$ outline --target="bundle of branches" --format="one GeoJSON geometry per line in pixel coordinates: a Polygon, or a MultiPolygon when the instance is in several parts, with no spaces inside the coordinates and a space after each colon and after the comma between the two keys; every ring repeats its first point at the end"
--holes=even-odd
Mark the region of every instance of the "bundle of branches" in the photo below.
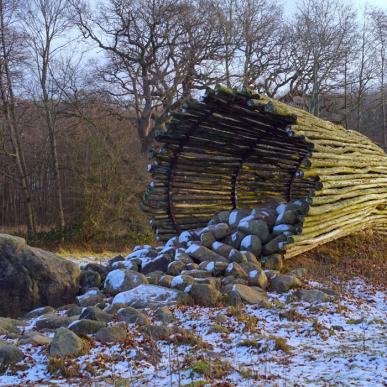
{"type": "Polygon", "coordinates": [[[291,257],[327,242],[365,228],[373,227],[386,234],[387,228],[387,156],[383,150],[362,134],[325,121],[303,111],[250,91],[236,91],[219,86],[209,90],[201,101],[192,100],[180,111],[172,113],[166,127],[158,131],[157,139],[159,143],[152,151],[153,160],[149,168],[153,178],[144,196],[144,209],[151,214],[153,226],[160,240],[166,240],[182,231],[205,226],[216,212],[238,208],[250,208],[271,202],[286,202],[297,199],[303,199],[309,203],[309,210],[302,220],[302,226],[292,242],[284,247],[285,257],[291,257]]]}

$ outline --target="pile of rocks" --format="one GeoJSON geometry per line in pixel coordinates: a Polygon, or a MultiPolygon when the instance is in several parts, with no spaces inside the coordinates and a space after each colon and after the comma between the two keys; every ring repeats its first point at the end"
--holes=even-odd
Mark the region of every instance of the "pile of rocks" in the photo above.
{"type": "MultiPolygon", "coordinates": [[[[289,203],[256,208],[251,211],[241,209],[218,213],[204,229],[183,232],[177,237],[172,238],[163,247],[138,246],[127,257],[117,256],[105,264],[89,263],[80,269],[80,291],[74,303],[57,308],[46,306],[30,311],[21,319],[0,318],[0,335],[4,335],[6,341],[0,343],[0,373],[21,360],[25,355],[21,349],[30,346],[47,346],[49,356],[59,357],[78,356],[86,352],[84,337],[91,336],[101,344],[124,343],[128,338],[128,324],[136,324],[141,335],[157,340],[169,340],[177,335],[190,342],[197,340],[190,331],[185,330],[176,325],[169,306],[176,304],[210,306],[237,305],[241,303],[258,305],[258,307],[273,307],[266,291],[282,293],[301,286],[305,270],[298,269],[285,273],[280,252],[291,237],[301,226],[303,214],[307,211],[307,205],[300,200],[289,203]]],[[[332,299],[333,295],[321,290],[311,289],[298,289],[289,295],[291,301],[324,302],[332,299]]]]}
{"type": "Polygon", "coordinates": [[[106,295],[114,296],[112,303],[140,307],[148,306],[150,300],[157,300],[156,304],[167,304],[171,302],[193,303],[205,306],[212,306],[220,302],[237,304],[241,302],[264,305],[266,301],[266,289],[281,292],[300,286],[299,273],[279,274],[283,265],[281,255],[285,245],[292,242],[292,235],[299,233],[301,229],[303,218],[308,209],[308,204],[302,200],[296,200],[283,204],[272,204],[250,210],[242,209],[221,212],[215,215],[205,228],[182,232],[179,236],[173,237],[161,247],[138,246],[126,258],[119,256],[109,261],[107,266],[92,263],[85,266],[82,271],[81,278],[82,291],[87,293],[77,298],[80,305],[87,306],[106,295]]]}

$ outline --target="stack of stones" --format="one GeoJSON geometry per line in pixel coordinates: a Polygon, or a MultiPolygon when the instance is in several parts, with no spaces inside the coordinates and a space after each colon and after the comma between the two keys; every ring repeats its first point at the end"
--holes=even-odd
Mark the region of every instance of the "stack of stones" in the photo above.
{"type": "Polygon", "coordinates": [[[185,302],[208,306],[215,305],[221,301],[231,304],[243,302],[253,304],[263,304],[267,302],[266,289],[283,292],[300,285],[299,275],[279,274],[282,267],[282,252],[286,244],[292,242],[292,235],[298,234],[301,230],[303,219],[308,210],[308,203],[302,200],[297,200],[286,203],[277,203],[254,208],[253,210],[241,209],[220,212],[213,217],[205,228],[182,232],[179,236],[173,237],[160,247],[138,246],[125,258],[120,256],[110,260],[108,266],[100,267],[96,264],[88,264],[82,271],[82,281],[83,291],[92,296],[89,289],[103,284],[104,293],[114,297],[112,304],[139,305],[142,294],[149,298],[151,294],[185,302]]]}

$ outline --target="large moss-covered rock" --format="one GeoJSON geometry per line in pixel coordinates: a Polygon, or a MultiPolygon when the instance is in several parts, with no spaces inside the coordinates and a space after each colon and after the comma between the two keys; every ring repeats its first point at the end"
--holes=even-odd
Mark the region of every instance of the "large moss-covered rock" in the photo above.
{"type": "Polygon", "coordinates": [[[22,351],[20,349],[13,345],[1,345],[0,348],[0,373],[2,373],[9,365],[14,364],[18,362],[23,359],[24,355],[22,351]]]}
{"type": "Polygon", "coordinates": [[[57,329],[54,336],[50,347],[49,354],[52,356],[61,356],[59,357],[72,356],[77,355],[81,353],[83,349],[83,344],[82,339],[78,337],[75,333],[68,329],[64,327],[57,329]]]}
{"type": "Polygon", "coordinates": [[[28,246],[24,239],[5,234],[0,234],[0,315],[17,317],[39,306],[59,306],[73,302],[79,288],[80,270],[79,266],[50,252],[28,246]]]}

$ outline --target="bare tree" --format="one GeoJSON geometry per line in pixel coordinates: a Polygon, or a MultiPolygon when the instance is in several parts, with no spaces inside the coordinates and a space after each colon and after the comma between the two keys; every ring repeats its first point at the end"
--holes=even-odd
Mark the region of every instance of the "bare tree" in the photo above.
{"type": "Polygon", "coordinates": [[[56,124],[57,106],[61,101],[55,93],[53,76],[54,68],[54,62],[56,54],[63,49],[67,42],[64,38],[64,34],[69,31],[70,25],[67,13],[69,4],[67,0],[30,0],[26,8],[23,13],[25,31],[30,45],[33,67],[37,75],[39,87],[38,94],[42,109],[44,114],[47,127],[51,160],[51,165],[57,200],[58,216],[58,227],[63,230],[65,227],[65,220],[62,195],[62,186],[61,181],[57,147],[57,129],[56,124]]]}
{"type": "Polygon", "coordinates": [[[238,0],[217,1],[218,15],[216,22],[218,23],[221,43],[223,51],[224,69],[224,77],[226,85],[230,88],[232,87],[234,78],[238,77],[232,66],[235,64],[235,56],[239,45],[238,36],[238,26],[236,20],[236,12],[239,6],[238,0]]]}
{"type": "Polygon", "coordinates": [[[0,31],[1,35],[0,40],[1,47],[0,54],[0,89],[2,108],[4,115],[5,126],[11,139],[12,155],[15,161],[24,198],[26,211],[28,233],[35,232],[34,212],[32,205],[31,191],[28,179],[28,175],[20,129],[16,115],[16,100],[14,92],[14,85],[15,77],[18,75],[17,68],[24,60],[23,54],[24,48],[22,44],[23,38],[16,27],[15,15],[19,5],[17,1],[8,0],[0,0],[0,31]]]}
{"type": "Polygon", "coordinates": [[[291,53],[290,57],[293,62],[293,66],[300,74],[294,86],[303,94],[307,94],[309,98],[308,110],[317,116],[320,112],[320,97],[323,92],[328,92],[335,89],[340,84],[341,76],[341,70],[345,61],[354,28],[354,11],[348,6],[344,5],[338,0],[304,0],[296,12],[294,25],[290,27],[291,39],[291,53]]]}
{"type": "Polygon", "coordinates": [[[136,116],[138,133],[144,151],[149,147],[155,128],[164,122],[169,111],[181,105],[193,89],[206,87],[215,69],[211,62],[218,58],[217,50],[219,34],[216,30],[216,26],[211,18],[212,14],[211,2],[202,1],[195,3],[167,0],[138,0],[134,1],[124,0],[109,0],[106,5],[92,11],[84,2],[72,1],[78,26],[85,38],[92,39],[107,55],[108,62],[101,73],[104,79],[110,86],[109,91],[111,95],[124,101],[136,116]]]}
{"type": "Polygon", "coordinates": [[[278,6],[266,0],[242,0],[238,5],[236,12],[236,29],[238,36],[238,49],[242,71],[241,78],[241,83],[243,87],[255,87],[257,83],[269,78],[272,73],[277,70],[276,67],[280,66],[279,54],[281,53],[281,38],[280,34],[282,22],[282,9],[278,6]]]}
{"type": "Polygon", "coordinates": [[[387,68],[387,12],[380,9],[373,9],[370,13],[371,21],[373,25],[373,40],[377,53],[378,76],[380,84],[380,101],[382,116],[382,125],[384,144],[385,149],[387,149],[387,127],[386,104],[385,98],[386,90],[385,80],[387,68]]]}
{"type": "Polygon", "coordinates": [[[371,32],[366,11],[365,10],[363,17],[363,22],[360,31],[359,47],[356,51],[356,56],[354,70],[355,74],[356,94],[355,102],[356,118],[356,129],[359,130],[361,126],[361,122],[363,109],[364,99],[368,90],[369,90],[372,85],[375,75],[374,56],[371,32]]]}

